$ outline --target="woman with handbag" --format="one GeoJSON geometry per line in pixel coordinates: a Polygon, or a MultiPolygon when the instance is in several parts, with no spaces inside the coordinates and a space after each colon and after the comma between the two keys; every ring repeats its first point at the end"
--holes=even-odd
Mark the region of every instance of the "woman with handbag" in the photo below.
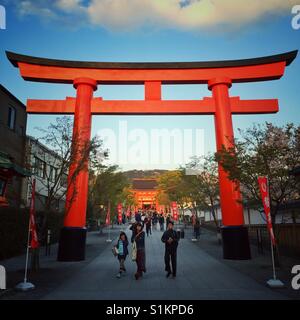
{"type": "Polygon", "coordinates": [[[145,272],[146,272],[145,261],[145,232],[143,231],[143,227],[141,223],[137,223],[136,228],[136,233],[134,239],[134,241],[136,245],[136,257],[137,271],[135,274],[135,279],[137,280],[142,277],[144,271],[145,272]]]}
{"type": "Polygon", "coordinates": [[[116,277],[118,278],[122,278],[121,277],[122,272],[126,272],[125,265],[125,261],[128,254],[128,242],[127,235],[123,232],[121,232],[116,246],[115,247],[117,255],[119,262],[120,265],[119,272],[116,277]]]}

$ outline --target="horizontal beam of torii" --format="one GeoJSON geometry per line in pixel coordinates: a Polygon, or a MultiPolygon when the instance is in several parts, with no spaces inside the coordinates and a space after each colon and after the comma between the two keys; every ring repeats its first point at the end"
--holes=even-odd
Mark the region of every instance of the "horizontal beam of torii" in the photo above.
{"type": "MultiPolygon", "coordinates": [[[[91,104],[91,111],[92,115],[214,115],[216,111],[215,104],[215,100],[212,98],[205,98],[201,100],[125,100],[121,101],[117,100],[104,100],[101,98],[93,98],[91,104]]],[[[231,113],[235,115],[240,114],[260,114],[277,113],[279,109],[277,99],[247,100],[242,100],[238,97],[231,97],[230,99],[231,113]]],[[[37,100],[29,99],[27,102],[27,112],[31,114],[74,114],[76,99],[69,97],[64,100],[37,100]]]]}

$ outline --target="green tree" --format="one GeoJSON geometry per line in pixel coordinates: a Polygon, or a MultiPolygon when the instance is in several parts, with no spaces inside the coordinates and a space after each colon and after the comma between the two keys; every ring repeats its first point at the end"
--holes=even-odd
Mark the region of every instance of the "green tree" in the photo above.
{"type": "MultiPolygon", "coordinates": [[[[41,142],[47,147],[47,151],[42,156],[43,160],[46,165],[44,169],[44,177],[38,177],[40,188],[37,192],[37,197],[46,192],[46,201],[45,199],[43,209],[44,213],[42,226],[40,229],[40,237],[44,238],[46,233],[48,217],[51,212],[56,210],[56,203],[65,199],[68,188],[73,184],[80,171],[87,170],[85,164],[88,159],[90,168],[97,168],[107,156],[107,151],[102,150],[102,141],[97,136],[84,144],[79,146],[77,137],[73,135],[73,120],[66,116],[57,118],[55,122],[50,124],[47,129],[39,128],[37,129],[44,135],[37,140],[41,142]],[[68,171],[71,165],[75,166],[72,176],[67,181],[68,171]],[[49,153],[52,153],[51,162],[49,162],[49,153]]],[[[76,197],[78,192],[75,187],[70,202],[76,197]]],[[[36,167],[29,168],[35,173],[36,167]]],[[[31,149],[29,157],[33,156],[31,149]]],[[[28,159],[28,165],[30,165],[30,159],[28,159]]]]}
{"type": "Polygon", "coordinates": [[[186,182],[183,178],[184,173],[180,170],[175,170],[173,171],[168,171],[160,176],[158,179],[158,187],[157,185],[158,193],[158,199],[161,204],[170,205],[172,201],[176,201],[180,209],[183,210],[186,203],[190,201],[190,194],[186,182]]]}
{"type": "Polygon", "coordinates": [[[186,174],[182,176],[189,188],[191,203],[197,211],[197,207],[205,211],[210,211],[213,217],[216,227],[219,232],[219,223],[217,217],[217,213],[215,209],[218,204],[219,206],[219,187],[218,170],[218,166],[213,156],[209,156],[203,157],[192,157],[190,162],[185,166],[184,170],[186,174]],[[195,208],[194,203],[197,204],[195,208]]]}
{"type": "MultiPolygon", "coordinates": [[[[235,146],[229,149],[224,148],[220,151],[216,153],[216,160],[220,162],[223,167],[228,173],[228,175],[231,180],[241,184],[241,190],[244,200],[251,204],[255,208],[262,208],[262,203],[257,180],[259,176],[267,176],[269,180],[270,200],[271,214],[273,225],[276,225],[276,217],[281,205],[295,199],[299,199],[299,181],[289,172],[299,166],[300,162],[300,127],[293,124],[287,124],[281,127],[276,126],[270,123],[265,123],[265,125],[256,125],[244,131],[240,130],[241,138],[234,141],[235,146]]],[[[275,234],[278,240],[280,231],[280,223],[275,227],[275,234]]],[[[276,263],[279,264],[279,256],[278,247],[276,247],[276,263]]]]}
{"type": "Polygon", "coordinates": [[[131,186],[125,186],[125,188],[123,190],[121,197],[123,205],[125,208],[129,208],[133,206],[137,206],[138,204],[138,203],[132,190],[131,191],[131,186]]]}
{"type": "Polygon", "coordinates": [[[300,165],[300,126],[296,126],[292,124],[288,124],[282,127],[275,126],[269,122],[264,125],[256,125],[244,131],[239,130],[242,138],[235,140],[235,147],[226,150],[224,147],[220,152],[216,153],[216,160],[220,162],[223,167],[228,173],[230,179],[241,184],[241,191],[245,200],[254,203],[255,208],[261,207],[262,203],[257,178],[260,176],[268,176],[271,202],[271,212],[273,223],[275,223],[275,219],[281,204],[299,198],[299,181],[293,176],[288,173],[300,165]]]}
{"type": "Polygon", "coordinates": [[[104,167],[100,168],[95,178],[95,180],[92,186],[90,186],[90,200],[91,206],[95,208],[101,208],[100,217],[104,220],[108,208],[109,202],[111,209],[111,221],[113,222],[116,217],[117,211],[117,207],[118,203],[122,203],[126,204],[129,200],[129,195],[124,190],[128,189],[130,185],[128,180],[126,176],[122,172],[118,170],[118,166],[112,165],[113,166],[104,167]]]}
{"type": "MultiPolygon", "coordinates": [[[[40,228],[39,227],[38,234],[40,241],[43,241],[46,237],[48,226],[49,215],[53,214],[57,209],[57,203],[65,199],[68,188],[75,183],[76,178],[81,170],[87,170],[85,161],[89,161],[90,168],[97,168],[102,162],[107,155],[107,151],[102,150],[102,141],[97,136],[83,144],[79,144],[77,136],[73,134],[73,120],[66,116],[56,118],[55,122],[50,124],[47,129],[37,128],[43,134],[37,141],[42,142],[46,151],[40,155],[44,164],[43,173],[43,177],[36,175],[36,178],[39,182],[36,195],[41,198],[41,195],[46,194],[45,201],[40,201],[43,205],[40,228]],[[71,165],[74,169],[72,175],[67,180],[68,172],[71,165]]],[[[27,167],[35,174],[39,168],[31,165],[34,155],[34,150],[30,148],[27,154],[27,167]]],[[[34,251],[33,263],[34,269],[38,269],[39,263],[38,254],[38,249],[34,251]]],[[[73,193],[70,198],[71,203],[78,195],[78,190],[73,187],[73,193]]],[[[28,182],[32,185],[32,179],[28,182]]]]}

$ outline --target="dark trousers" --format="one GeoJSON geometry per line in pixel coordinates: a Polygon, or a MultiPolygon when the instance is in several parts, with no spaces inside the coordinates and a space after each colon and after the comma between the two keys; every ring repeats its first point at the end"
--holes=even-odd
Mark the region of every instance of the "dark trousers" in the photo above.
{"type": "Polygon", "coordinates": [[[176,276],[177,266],[177,250],[175,249],[171,249],[171,250],[166,249],[165,252],[165,271],[170,272],[168,273],[173,273],[174,276],[176,276]],[[171,270],[170,261],[172,265],[172,272],[171,270]]]}
{"type": "Polygon", "coordinates": [[[151,231],[151,226],[147,227],[146,225],[146,230],[147,236],[148,236],[150,232],[150,236],[152,234],[151,231]]]}
{"type": "Polygon", "coordinates": [[[124,262],[125,264],[125,259],[123,258],[119,258],[120,270],[120,274],[122,271],[126,271],[125,266],[124,262]]]}
{"type": "Polygon", "coordinates": [[[145,262],[146,257],[145,256],[145,250],[137,250],[136,264],[137,266],[137,274],[140,276],[142,276],[143,272],[146,272],[145,262]]]}

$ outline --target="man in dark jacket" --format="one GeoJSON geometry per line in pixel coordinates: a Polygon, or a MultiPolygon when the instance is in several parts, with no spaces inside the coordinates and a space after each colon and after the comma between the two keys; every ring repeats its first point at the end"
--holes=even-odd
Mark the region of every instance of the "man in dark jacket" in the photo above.
{"type": "Polygon", "coordinates": [[[141,222],[142,221],[140,212],[138,212],[135,214],[135,218],[136,222],[141,222]]]}
{"type": "Polygon", "coordinates": [[[167,229],[164,233],[161,239],[164,244],[165,242],[165,271],[167,271],[166,277],[168,278],[172,273],[174,279],[176,277],[177,265],[177,257],[178,237],[176,232],[173,228],[174,224],[173,221],[169,221],[168,226],[167,224],[167,229]],[[170,261],[171,260],[172,267],[172,271],[171,273],[170,261]]]}

